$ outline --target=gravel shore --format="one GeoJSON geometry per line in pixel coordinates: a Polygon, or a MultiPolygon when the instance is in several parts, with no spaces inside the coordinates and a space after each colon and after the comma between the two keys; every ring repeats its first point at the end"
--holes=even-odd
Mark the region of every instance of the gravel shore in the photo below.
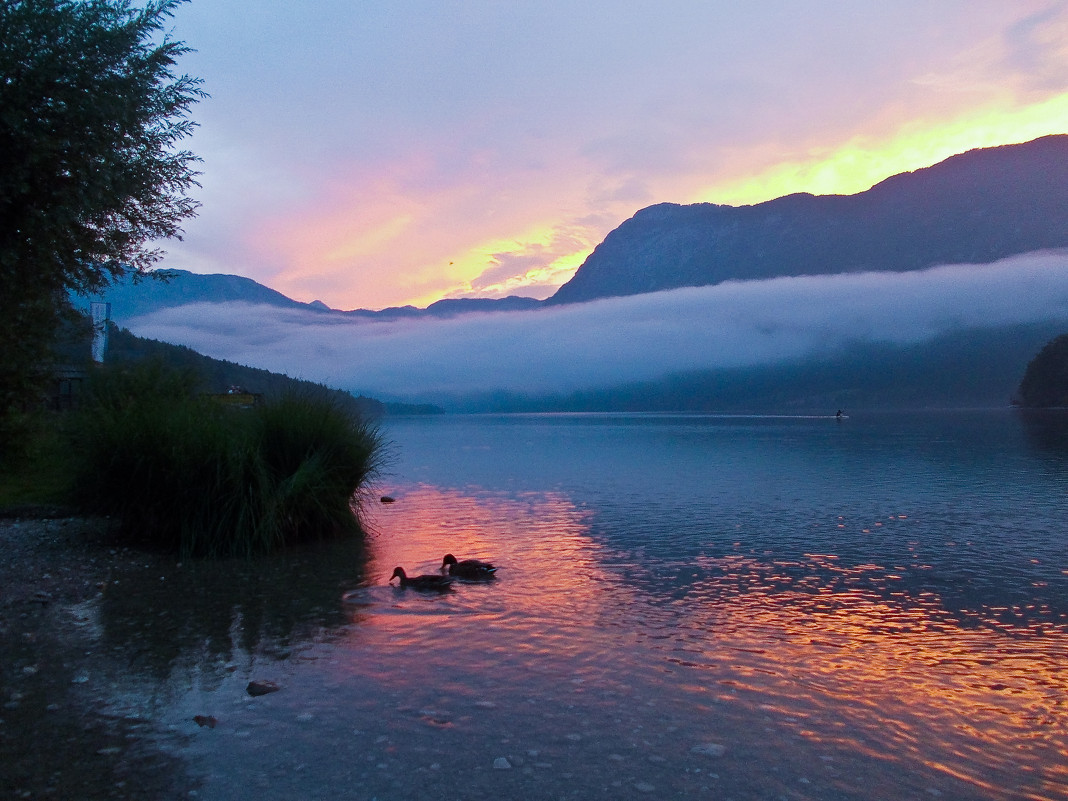
{"type": "Polygon", "coordinates": [[[106,655],[97,653],[79,611],[106,590],[112,574],[130,566],[170,558],[115,546],[110,540],[107,520],[64,517],[38,510],[36,516],[0,517],[0,675],[0,797],[42,799],[159,799],[172,797],[175,760],[150,746],[143,721],[109,717],[84,679],[106,655]]]}

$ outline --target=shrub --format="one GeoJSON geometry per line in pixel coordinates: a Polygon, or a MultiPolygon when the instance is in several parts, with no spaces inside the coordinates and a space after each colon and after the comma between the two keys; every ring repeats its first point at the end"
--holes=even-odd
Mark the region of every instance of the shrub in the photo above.
{"type": "Polygon", "coordinates": [[[62,508],[70,493],[70,481],[69,448],[58,430],[58,414],[53,412],[39,412],[29,416],[16,448],[5,452],[0,460],[0,508],[8,514],[34,509],[39,513],[44,508],[57,510],[62,508]]]}
{"type": "Polygon", "coordinates": [[[172,549],[184,555],[223,556],[262,553],[306,540],[360,532],[358,493],[377,468],[382,446],[376,429],[323,396],[291,396],[251,409],[235,408],[198,393],[194,377],[152,364],[121,371],[105,371],[94,381],[83,409],[74,418],[71,435],[76,451],[76,500],[87,510],[114,516],[127,539],[172,549]]]}

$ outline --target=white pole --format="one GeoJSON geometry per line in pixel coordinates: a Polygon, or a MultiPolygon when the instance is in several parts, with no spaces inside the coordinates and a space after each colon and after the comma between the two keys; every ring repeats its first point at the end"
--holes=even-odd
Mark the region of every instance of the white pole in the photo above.
{"type": "Polygon", "coordinates": [[[110,319],[111,304],[107,302],[91,302],[91,313],[93,329],[92,354],[93,361],[97,363],[103,363],[107,345],[108,323],[110,319]]]}

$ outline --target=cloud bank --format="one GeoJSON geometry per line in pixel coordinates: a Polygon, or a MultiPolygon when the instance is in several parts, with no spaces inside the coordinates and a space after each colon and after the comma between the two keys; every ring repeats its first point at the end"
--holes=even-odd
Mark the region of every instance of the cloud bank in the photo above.
{"type": "Polygon", "coordinates": [[[907,345],[956,331],[1063,321],[1068,331],[1068,250],[1022,255],[988,265],[953,265],[906,273],[864,273],[737,282],[519,312],[471,314],[451,319],[370,321],[329,314],[242,304],[199,304],[169,309],[130,320],[127,327],[138,335],[184,345],[211,356],[284,373],[384,399],[435,400],[499,391],[542,394],[594,389],[686,371],[763,365],[834,353],[853,344],[868,342],[907,345]]]}

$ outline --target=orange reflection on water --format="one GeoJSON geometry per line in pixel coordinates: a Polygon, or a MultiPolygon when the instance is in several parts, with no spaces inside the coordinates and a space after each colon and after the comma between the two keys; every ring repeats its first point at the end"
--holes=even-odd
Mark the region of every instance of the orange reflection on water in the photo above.
{"type": "Polygon", "coordinates": [[[467,637],[473,627],[483,626],[483,649],[505,651],[514,657],[541,653],[574,654],[574,639],[560,635],[560,625],[566,620],[577,626],[602,616],[599,610],[605,596],[597,588],[605,579],[597,557],[599,546],[589,538],[585,514],[562,496],[550,493],[531,493],[514,497],[453,491],[421,486],[393,492],[397,502],[380,508],[372,521],[371,558],[367,573],[369,586],[364,592],[381,592],[375,596],[379,611],[384,600],[393,614],[374,616],[368,624],[389,629],[392,642],[412,646],[426,645],[447,628],[467,637]],[[495,579],[487,582],[454,582],[453,591],[446,594],[405,591],[387,585],[394,566],[403,566],[410,575],[439,572],[444,554],[453,553],[458,559],[479,558],[498,566],[495,579]],[[422,616],[433,616],[433,626],[426,626],[422,616]]]}
{"type": "Polygon", "coordinates": [[[528,493],[517,498],[488,494],[468,494],[458,491],[422,486],[397,494],[397,503],[382,506],[373,518],[372,561],[369,571],[373,581],[380,575],[385,582],[395,565],[410,567],[409,572],[439,572],[444,554],[453,553],[458,559],[481,558],[499,566],[501,575],[535,571],[539,574],[539,585],[551,593],[566,586],[569,593],[575,590],[575,578],[599,570],[596,555],[598,547],[587,535],[586,516],[561,495],[549,493],[528,493]]]}
{"type": "MultiPolygon", "coordinates": [[[[933,587],[911,587],[906,579],[927,566],[852,564],[832,553],[810,553],[795,561],[737,554],[697,558],[689,565],[662,563],[640,546],[628,555],[591,534],[591,516],[560,493],[503,494],[409,486],[391,490],[398,502],[375,511],[368,584],[349,636],[356,655],[340,669],[379,680],[407,704],[435,704],[421,719],[465,721],[462,701],[489,695],[514,709],[579,708],[584,721],[604,712],[603,725],[649,727],[660,713],[642,711],[648,698],[684,721],[679,730],[701,730],[712,707],[763,711],[806,748],[867,761],[861,765],[889,764],[953,777],[992,797],[1068,798],[1068,631],[1045,610],[1026,605],[953,613],[933,587]],[[414,573],[438,571],[444,553],[490,560],[501,567],[497,581],[461,584],[444,596],[386,586],[394,565],[414,573]]],[[[523,725],[552,725],[533,716],[523,725]]]]}
{"type": "MultiPolygon", "coordinates": [[[[992,791],[1008,789],[986,778],[1006,772],[1044,773],[1033,788],[1013,788],[1024,798],[1063,798],[1068,792],[1068,634],[1064,627],[1006,625],[992,608],[984,618],[964,623],[941,606],[939,595],[929,590],[912,596],[892,588],[898,576],[877,565],[844,566],[825,555],[811,554],[809,564],[779,565],[791,569],[789,577],[769,571],[768,565],[742,556],[704,561],[704,567],[723,572],[727,585],[745,584],[745,591],[726,595],[719,580],[695,586],[684,604],[679,645],[692,652],[688,660],[730,675],[728,687],[759,693],[765,703],[796,719],[798,734],[811,741],[839,745],[883,758],[892,753],[906,754],[931,767],[992,791]],[[829,719],[847,722],[847,726],[826,726],[829,719]]],[[[722,684],[710,683],[704,689],[730,699],[722,684]]]]}

